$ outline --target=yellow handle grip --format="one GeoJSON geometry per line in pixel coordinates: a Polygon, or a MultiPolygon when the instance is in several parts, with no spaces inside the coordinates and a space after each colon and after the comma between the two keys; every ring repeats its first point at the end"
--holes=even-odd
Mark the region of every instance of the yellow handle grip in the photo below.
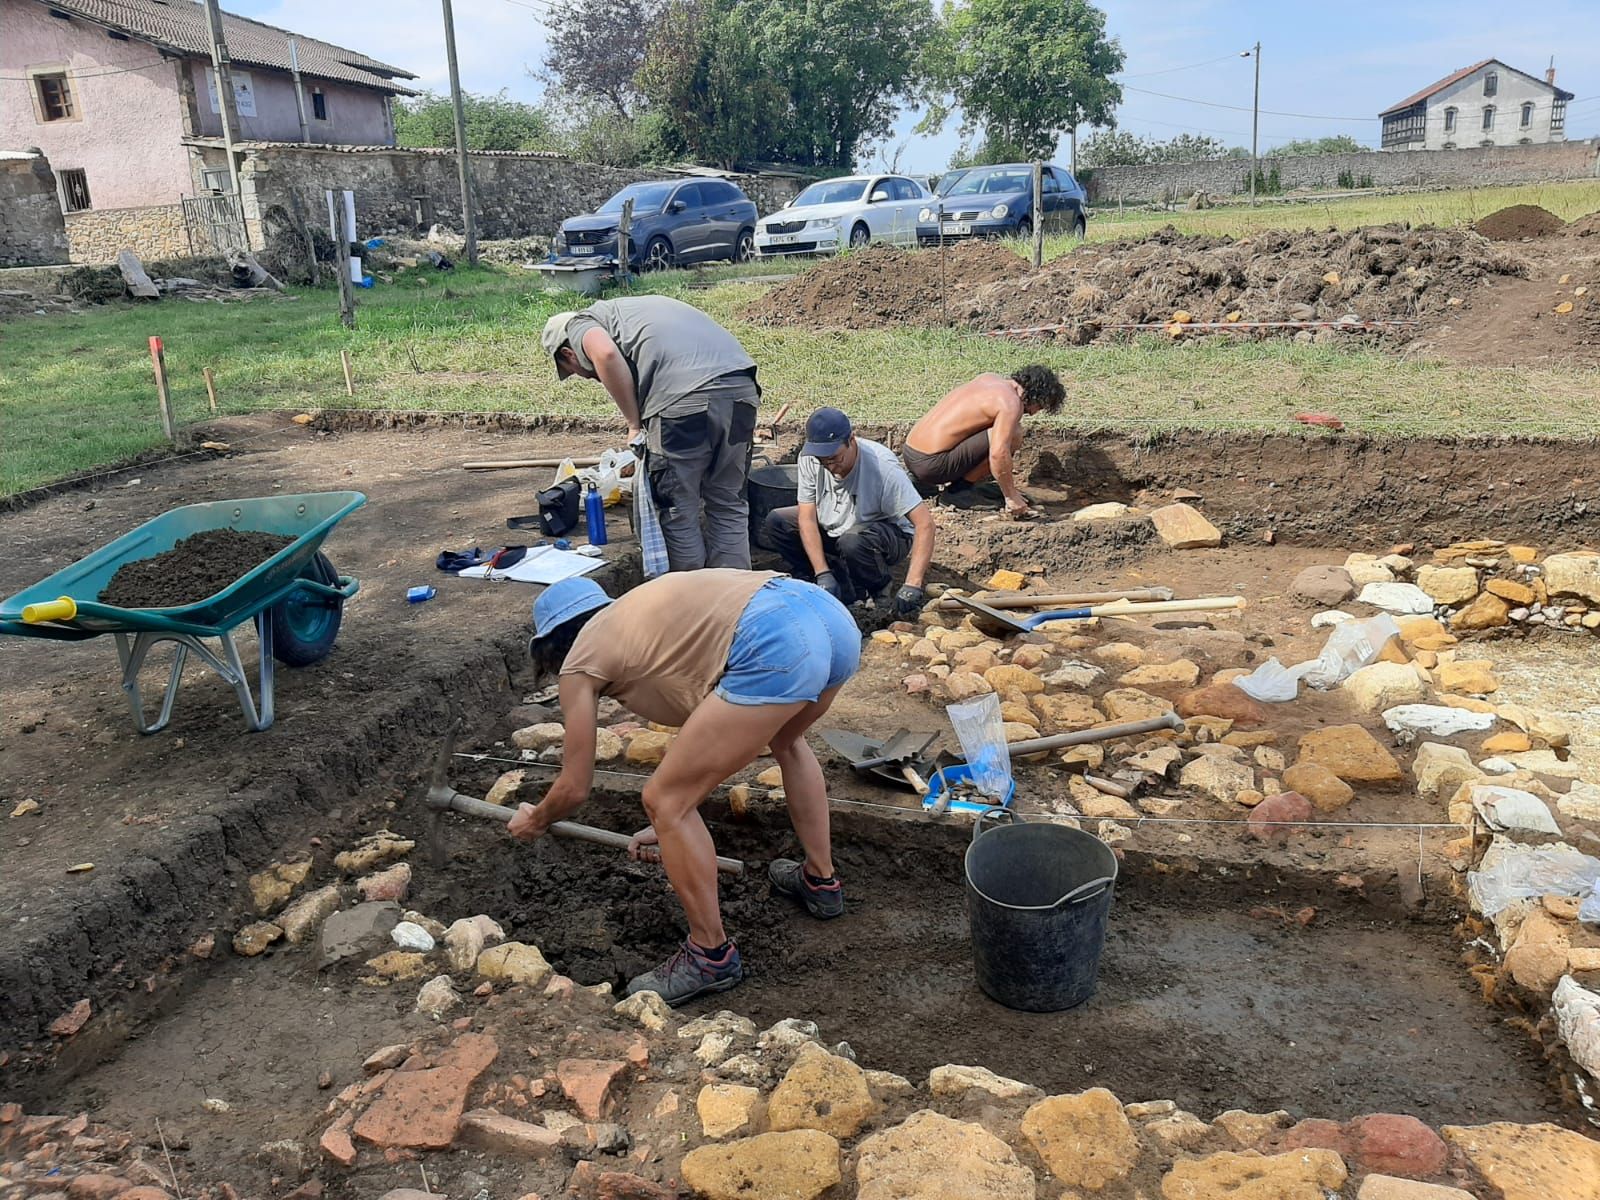
{"type": "Polygon", "coordinates": [[[63,596],[53,601],[37,603],[24,606],[22,613],[22,621],[30,624],[57,621],[69,621],[75,618],[77,611],[76,602],[70,597],[63,596]]]}

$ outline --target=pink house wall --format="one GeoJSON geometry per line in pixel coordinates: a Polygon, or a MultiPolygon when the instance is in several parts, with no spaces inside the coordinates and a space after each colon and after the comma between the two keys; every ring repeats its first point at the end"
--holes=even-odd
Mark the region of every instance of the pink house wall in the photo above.
{"type": "MultiPolygon", "coordinates": [[[[347,86],[303,75],[309,141],[316,143],[358,145],[389,145],[394,143],[384,95],[372,90],[347,86]],[[319,122],[313,114],[312,91],[321,90],[325,97],[328,120],[319,122]]],[[[241,116],[239,141],[301,141],[292,78],[286,73],[235,63],[234,71],[248,73],[256,95],[256,117],[241,116]]],[[[197,102],[199,135],[221,137],[221,116],[211,111],[209,89],[210,63],[192,59],[189,65],[197,102]]]]}
{"type": "Polygon", "coordinates": [[[193,192],[184,137],[178,67],[145,42],[112,40],[103,29],[78,19],[66,20],[51,17],[44,6],[29,0],[0,0],[0,77],[0,148],[21,149],[36,146],[44,151],[54,170],[84,169],[94,209],[175,203],[181,194],[193,192]],[[38,120],[31,83],[12,79],[40,67],[65,67],[69,74],[76,119],[47,122],[38,120]],[[130,67],[143,68],[112,74],[95,74],[130,67]]]}

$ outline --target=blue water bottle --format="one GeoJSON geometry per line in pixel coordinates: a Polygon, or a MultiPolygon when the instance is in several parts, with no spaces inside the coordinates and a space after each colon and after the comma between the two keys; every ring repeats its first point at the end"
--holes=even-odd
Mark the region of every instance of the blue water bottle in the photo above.
{"type": "Polygon", "coordinates": [[[603,546],[607,544],[607,534],[603,500],[595,484],[591,482],[585,497],[585,519],[590,545],[603,546]]]}

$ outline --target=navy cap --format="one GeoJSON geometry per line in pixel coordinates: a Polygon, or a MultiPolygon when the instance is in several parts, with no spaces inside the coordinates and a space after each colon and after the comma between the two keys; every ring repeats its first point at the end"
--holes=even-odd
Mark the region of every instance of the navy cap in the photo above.
{"type": "Polygon", "coordinates": [[[831,407],[824,407],[814,412],[807,421],[805,434],[806,440],[800,454],[821,459],[833,456],[849,441],[852,431],[850,420],[842,411],[831,407]]]}

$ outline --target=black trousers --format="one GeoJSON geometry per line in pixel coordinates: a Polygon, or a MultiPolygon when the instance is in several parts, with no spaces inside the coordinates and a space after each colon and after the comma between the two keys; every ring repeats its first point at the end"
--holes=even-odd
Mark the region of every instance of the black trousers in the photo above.
{"type": "MultiPolygon", "coordinates": [[[[893,568],[908,557],[913,540],[895,521],[881,520],[857,525],[846,530],[836,538],[822,533],[825,560],[839,583],[843,602],[847,604],[879,596],[886,591],[893,581],[893,568]]],[[[772,510],[764,520],[762,541],[781,556],[794,576],[809,581],[815,577],[800,536],[798,506],[772,510]]]]}

